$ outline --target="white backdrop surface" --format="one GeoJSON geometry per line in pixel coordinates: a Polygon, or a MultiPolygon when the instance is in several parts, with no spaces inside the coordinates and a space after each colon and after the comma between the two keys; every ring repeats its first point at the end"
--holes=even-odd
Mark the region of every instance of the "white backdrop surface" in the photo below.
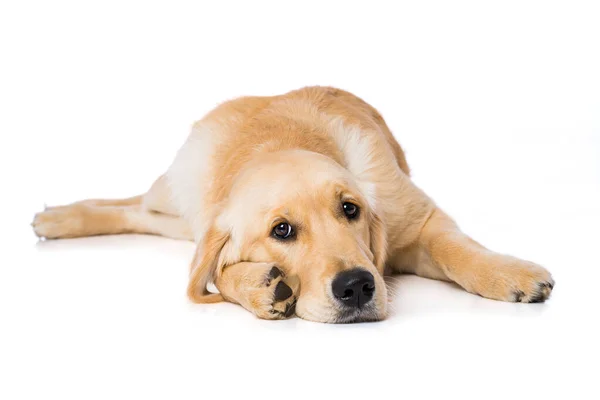
{"type": "Polygon", "coordinates": [[[0,399],[333,398],[598,398],[600,260],[597,255],[600,220],[600,16],[598,2],[563,1],[345,2],[64,2],[4,1],[0,3],[0,168],[1,174],[0,285],[0,399]],[[258,320],[234,304],[192,305],[184,295],[193,244],[154,237],[126,236],[38,242],[28,224],[45,203],[53,205],[91,197],[124,197],[141,193],[166,169],[193,122],[223,100],[246,94],[271,95],[312,84],[333,85],[353,92],[377,107],[404,148],[416,182],[459,222],[461,228],[489,247],[544,264],[558,283],[547,304],[507,304],[476,297],[445,283],[407,276],[389,279],[394,296],[392,316],[380,323],[332,326],[295,319],[273,322],[258,320]]]}

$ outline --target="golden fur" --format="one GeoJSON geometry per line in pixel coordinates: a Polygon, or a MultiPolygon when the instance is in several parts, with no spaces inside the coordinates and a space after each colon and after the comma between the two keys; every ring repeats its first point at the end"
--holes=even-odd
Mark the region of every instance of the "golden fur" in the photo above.
{"type": "Polygon", "coordinates": [[[502,301],[535,302],[547,300],[554,285],[551,275],[543,268],[533,263],[490,251],[461,232],[457,226],[430,198],[414,185],[402,150],[379,113],[364,101],[346,91],[325,87],[309,87],[274,97],[243,97],[222,104],[197,123],[169,169],[145,195],[123,200],[90,200],[48,209],[36,215],[33,225],[38,236],[57,238],[133,232],[155,234],[197,241],[197,249],[191,265],[188,295],[192,301],[202,303],[226,300],[237,303],[262,318],[285,318],[295,311],[302,318],[325,322],[345,322],[383,319],[387,314],[387,293],[383,278],[384,270],[413,273],[430,278],[455,282],[471,293],[502,301]],[[336,274],[358,266],[375,275],[375,294],[372,302],[354,313],[342,312],[331,293],[331,283],[336,274]],[[290,223],[297,230],[293,241],[276,240],[271,234],[273,227],[282,221],[290,223]],[[341,204],[348,201],[360,207],[359,218],[349,221],[341,211],[341,204]],[[206,287],[211,280],[221,293],[209,293],[206,287]],[[279,298],[282,281],[288,288],[285,298],[279,298]]]}

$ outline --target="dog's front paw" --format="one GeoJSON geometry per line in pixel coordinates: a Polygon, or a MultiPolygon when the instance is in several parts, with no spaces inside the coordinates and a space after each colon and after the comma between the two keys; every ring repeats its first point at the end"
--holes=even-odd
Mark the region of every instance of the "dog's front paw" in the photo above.
{"type": "Polygon", "coordinates": [[[534,263],[507,256],[500,256],[482,269],[483,273],[477,277],[477,281],[473,288],[476,293],[488,298],[511,302],[534,303],[538,303],[546,301],[550,296],[555,284],[554,280],[549,272],[544,268],[534,263]]]}
{"type": "Polygon", "coordinates": [[[252,311],[259,317],[265,319],[284,319],[292,316],[295,312],[298,284],[297,279],[286,277],[284,272],[276,266],[272,266],[263,272],[262,277],[262,283],[256,289],[250,289],[249,298],[249,303],[252,311]]]}
{"type": "Polygon", "coordinates": [[[297,276],[288,276],[284,270],[271,262],[242,262],[225,267],[216,278],[215,285],[223,297],[230,302],[237,303],[260,318],[265,319],[283,319],[292,316],[295,312],[296,301],[300,291],[300,283],[297,276]]]}

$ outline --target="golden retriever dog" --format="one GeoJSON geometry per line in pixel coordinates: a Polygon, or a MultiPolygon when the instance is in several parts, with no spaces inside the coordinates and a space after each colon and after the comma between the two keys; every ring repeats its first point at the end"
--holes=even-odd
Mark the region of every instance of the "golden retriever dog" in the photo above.
{"type": "Polygon", "coordinates": [[[549,272],[537,264],[489,250],[462,232],[451,218],[411,181],[409,168],[401,147],[376,109],[350,93],[330,87],[308,87],[282,95],[270,97],[243,97],[224,103],[197,122],[166,173],[155,181],[146,194],[122,200],[86,200],[65,206],[47,208],[36,215],[32,225],[38,236],[50,239],[69,238],[103,234],[142,233],[196,241],[197,247],[191,265],[187,295],[195,303],[234,302],[263,319],[282,319],[295,315],[307,320],[335,323],[381,320],[389,313],[384,272],[410,273],[429,278],[454,282],[471,293],[500,301],[530,303],[543,302],[550,296],[554,282],[549,272]],[[220,293],[210,293],[206,287],[213,282],[220,293]]]}

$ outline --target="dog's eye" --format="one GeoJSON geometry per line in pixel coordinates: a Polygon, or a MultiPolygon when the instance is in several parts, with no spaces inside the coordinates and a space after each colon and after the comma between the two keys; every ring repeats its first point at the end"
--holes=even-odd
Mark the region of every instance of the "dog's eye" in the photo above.
{"type": "Polygon", "coordinates": [[[294,232],[293,228],[292,227],[289,223],[280,223],[273,228],[272,232],[273,236],[279,239],[287,239],[293,236],[294,232]]]}
{"type": "Polygon", "coordinates": [[[359,208],[358,206],[354,204],[349,202],[345,202],[342,206],[343,206],[343,210],[348,219],[354,219],[358,217],[359,213],[359,208]]]}

